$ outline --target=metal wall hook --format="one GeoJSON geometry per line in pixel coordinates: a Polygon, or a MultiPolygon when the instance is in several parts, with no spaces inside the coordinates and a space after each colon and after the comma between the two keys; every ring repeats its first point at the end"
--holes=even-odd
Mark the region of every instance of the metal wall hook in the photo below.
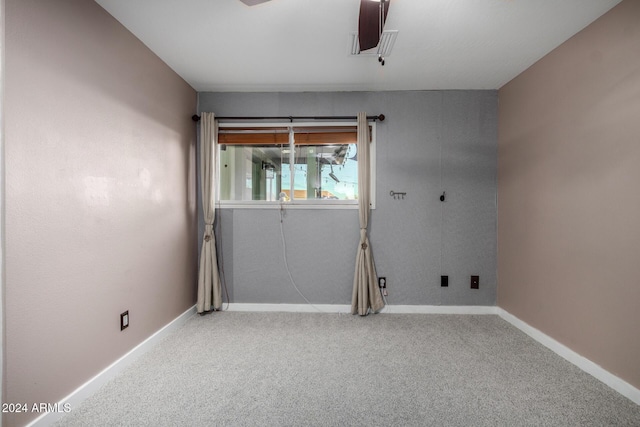
{"type": "Polygon", "coordinates": [[[394,198],[395,200],[404,199],[406,195],[406,192],[396,192],[392,190],[390,192],[390,196],[394,198]]]}

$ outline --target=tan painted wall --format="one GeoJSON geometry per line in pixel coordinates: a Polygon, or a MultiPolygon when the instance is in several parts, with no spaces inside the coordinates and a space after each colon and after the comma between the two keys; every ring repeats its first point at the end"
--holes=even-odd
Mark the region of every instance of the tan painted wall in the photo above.
{"type": "Polygon", "coordinates": [[[640,22],[640,1],[626,0],[499,90],[498,209],[498,305],[636,387],[640,387],[640,22]]]}
{"type": "MultiPolygon", "coordinates": [[[[194,304],[197,257],[196,239],[195,150],[195,127],[190,117],[196,110],[196,92],[96,3],[89,0],[6,0],[6,320],[6,402],[56,403],[194,304]],[[119,314],[128,308],[132,325],[122,333],[119,328],[119,314]]],[[[5,416],[5,426],[21,425],[38,415],[5,416]]]]}
{"type": "MultiPolygon", "coordinates": [[[[4,14],[5,0],[0,0],[0,383],[0,402],[4,402],[5,391],[4,390],[4,333],[5,329],[4,324],[4,315],[5,305],[4,296],[5,282],[4,265],[5,243],[5,232],[4,228],[5,220],[4,162],[4,78],[4,47],[5,43],[4,38],[4,14]]],[[[0,426],[2,425],[0,416],[0,426]]]]}

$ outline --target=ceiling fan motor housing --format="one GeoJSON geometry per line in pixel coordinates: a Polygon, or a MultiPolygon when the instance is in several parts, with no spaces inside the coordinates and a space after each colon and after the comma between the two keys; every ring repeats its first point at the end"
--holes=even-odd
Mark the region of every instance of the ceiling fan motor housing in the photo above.
{"type": "Polygon", "coordinates": [[[249,6],[254,6],[258,4],[264,3],[271,0],[240,0],[240,1],[249,6]]]}

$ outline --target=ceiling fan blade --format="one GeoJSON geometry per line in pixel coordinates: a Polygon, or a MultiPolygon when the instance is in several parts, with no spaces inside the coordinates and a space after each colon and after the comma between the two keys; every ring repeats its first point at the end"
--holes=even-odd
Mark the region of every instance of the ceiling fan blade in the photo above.
{"type": "Polygon", "coordinates": [[[240,1],[249,6],[254,6],[258,4],[264,3],[271,0],[240,0],[240,1]]]}
{"type": "Polygon", "coordinates": [[[368,50],[377,46],[380,39],[380,35],[382,31],[380,19],[380,7],[383,6],[382,27],[383,27],[387,17],[390,1],[386,0],[375,1],[369,0],[361,0],[360,5],[359,25],[358,32],[360,51],[368,50]]]}

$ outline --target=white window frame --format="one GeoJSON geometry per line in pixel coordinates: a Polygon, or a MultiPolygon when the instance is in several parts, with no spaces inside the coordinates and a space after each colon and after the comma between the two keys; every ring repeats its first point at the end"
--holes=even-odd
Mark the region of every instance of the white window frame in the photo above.
{"type": "MultiPolygon", "coordinates": [[[[316,200],[312,199],[300,200],[295,199],[283,202],[277,201],[252,200],[242,201],[220,200],[220,157],[220,144],[217,148],[217,183],[216,204],[218,208],[227,209],[280,209],[283,205],[287,208],[298,209],[358,209],[358,200],[316,200]]],[[[357,126],[357,121],[349,121],[317,122],[274,123],[252,122],[222,122],[218,124],[226,128],[275,127],[316,127],[357,126]]],[[[371,209],[375,209],[376,181],[376,121],[368,121],[371,130],[370,155],[370,175],[371,179],[370,190],[370,197],[371,209]]],[[[290,161],[291,173],[293,177],[294,162],[290,161]]],[[[293,149],[289,155],[293,157],[293,149]]]]}

